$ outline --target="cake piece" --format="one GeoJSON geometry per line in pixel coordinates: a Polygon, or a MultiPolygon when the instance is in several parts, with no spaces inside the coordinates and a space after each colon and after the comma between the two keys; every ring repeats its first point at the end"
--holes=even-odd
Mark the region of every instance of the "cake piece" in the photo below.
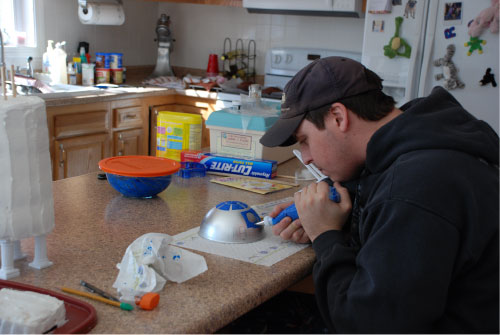
{"type": "Polygon", "coordinates": [[[63,301],[51,296],[30,291],[22,291],[5,288],[0,290],[0,334],[13,334],[17,333],[30,334],[40,334],[49,330],[55,326],[60,327],[66,322],[66,313],[63,301]]]}
{"type": "Polygon", "coordinates": [[[46,248],[46,235],[54,229],[54,211],[49,141],[45,103],[43,99],[33,96],[22,96],[17,98],[11,98],[0,103],[0,250],[2,261],[0,269],[0,279],[9,279],[19,275],[20,271],[14,267],[14,258],[22,256],[22,252],[15,253],[15,242],[20,252],[19,243],[21,239],[35,237],[35,257],[30,266],[39,269],[52,265],[47,257],[46,248]]]}
{"type": "Polygon", "coordinates": [[[14,241],[50,233],[54,227],[54,210],[52,188],[52,180],[48,133],[45,103],[43,99],[33,96],[23,96],[0,102],[0,202],[2,206],[0,213],[0,240],[7,240],[14,241]]]}

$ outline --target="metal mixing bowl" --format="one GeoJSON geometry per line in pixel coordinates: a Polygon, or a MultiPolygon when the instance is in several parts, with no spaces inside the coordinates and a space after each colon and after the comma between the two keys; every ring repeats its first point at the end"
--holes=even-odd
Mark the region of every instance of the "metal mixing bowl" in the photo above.
{"type": "Polygon", "coordinates": [[[237,201],[226,201],[219,204],[208,212],[205,216],[200,226],[199,235],[204,238],[213,241],[227,243],[251,243],[262,239],[265,235],[263,227],[255,225],[260,219],[257,213],[245,203],[237,201]]]}

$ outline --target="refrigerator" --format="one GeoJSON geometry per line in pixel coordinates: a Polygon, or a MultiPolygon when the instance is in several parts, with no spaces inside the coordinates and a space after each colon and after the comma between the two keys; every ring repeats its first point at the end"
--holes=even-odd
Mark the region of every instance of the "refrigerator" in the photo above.
{"type": "Polygon", "coordinates": [[[499,133],[499,33],[490,31],[490,26],[478,26],[476,19],[481,18],[483,23],[488,21],[498,8],[492,7],[492,0],[465,0],[459,1],[435,0],[367,0],[362,53],[362,63],[383,78],[384,92],[393,96],[399,106],[415,98],[428,95],[435,86],[443,86],[474,116],[489,123],[495,131],[499,133]]]}

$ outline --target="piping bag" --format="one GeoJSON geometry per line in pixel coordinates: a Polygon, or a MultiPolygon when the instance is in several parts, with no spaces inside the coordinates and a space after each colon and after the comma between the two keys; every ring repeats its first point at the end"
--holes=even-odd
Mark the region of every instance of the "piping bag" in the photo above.
{"type": "Polygon", "coordinates": [[[202,273],[207,270],[207,265],[204,257],[169,244],[173,239],[170,235],[157,233],[147,233],[138,238],[128,246],[121,261],[117,266],[119,273],[113,285],[118,291],[120,301],[124,302],[135,303],[135,298],[144,296],[147,292],[158,292],[163,289],[165,283],[169,280],[174,282],[181,283],[202,273]]]}
{"type": "MultiPolygon", "coordinates": [[[[256,223],[256,225],[267,225],[271,226],[276,224],[286,217],[291,217],[292,221],[298,219],[298,212],[294,203],[286,208],[282,211],[274,218],[267,216],[264,217],[264,220],[256,223]]],[[[340,196],[334,187],[330,185],[329,199],[337,203],[340,202],[340,196]]]]}

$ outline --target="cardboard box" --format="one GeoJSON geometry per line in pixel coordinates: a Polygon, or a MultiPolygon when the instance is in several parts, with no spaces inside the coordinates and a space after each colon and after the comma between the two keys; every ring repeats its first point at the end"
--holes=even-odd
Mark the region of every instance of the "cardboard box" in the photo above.
{"type": "Polygon", "coordinates": [[[195,162],[204,164],[207,170],[208,171],[219,172],[254,177],[269,179],[274,178],[277,173],[277,166],[278,162],[273,160],[245,159],[216,155],[209,153],[204,153],[200,151],[195,151],[183,150],[181,153],[181,162],[195,162]]]}

